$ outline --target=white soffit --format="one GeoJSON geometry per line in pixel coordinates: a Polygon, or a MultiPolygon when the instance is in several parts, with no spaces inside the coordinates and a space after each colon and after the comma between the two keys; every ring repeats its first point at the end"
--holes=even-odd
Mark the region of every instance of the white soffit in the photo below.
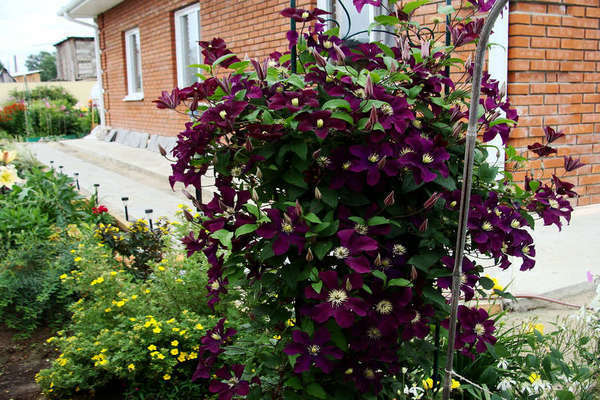
{"type": "Polygon", "coordinates": [[[92,18],[110,9],[123,2],[125,0],[73,0],[60,11],[65,12],[74,18],[92,18]]]}

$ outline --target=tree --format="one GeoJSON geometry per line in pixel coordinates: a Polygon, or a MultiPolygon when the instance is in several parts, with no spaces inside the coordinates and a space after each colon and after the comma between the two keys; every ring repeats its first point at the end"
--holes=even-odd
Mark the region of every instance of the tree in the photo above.
{"type": "Polygon", "coordinates": [[[41,51],[40,53],[34,55],[34,54],[29,55],[25,63],[26,67],[31,71],[36,70],[40,70],[41,81],[48,81],[56,79],[57,74],[56,63],[56,54],[45,51],[41,51]]]}

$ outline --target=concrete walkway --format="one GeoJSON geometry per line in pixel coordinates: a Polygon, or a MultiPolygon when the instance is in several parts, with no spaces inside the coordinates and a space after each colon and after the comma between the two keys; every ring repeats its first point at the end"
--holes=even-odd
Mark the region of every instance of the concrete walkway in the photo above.
{"type": "MultiPolygon", "coordinates": [[[[83,189],[93,193],[93,183],[99,183],[100,203],[105,205],[113,212],[123,217],[122,196],[129,197],[130,219],[145,217],[144,209],[154,209],[153,217],[164,216],[172,219],[179,204],[192,205],[180,192],[181,187],[174,193],[169,186],[170,162],[158,154],[147,150],[129,147],[113,142],[105,142],[89,137],[82,139],[59,142],[29,144],[31,149],[40,161],[48,165],[52,159],[56,168],[63,164],[63,172],[73,177],[73,172],[79,172],[79,180],[83,189]]],[[[587,270],[600,274],[600,205],[576,208],[570,225],[564,226],[561,233],[555,226],[545,227],[540,224],[534,233],[537,265],[532,271],[519,272],[520,262],[504,272],[498,269],[488,270],[490,275],[496,277],[503,286],[510,284],[509,290],[515,294],[546,294],[553,291],[562,290],[553,294],[560,298],[560,292],[568,296],[590,288],[585,284],[587,270]]],[[[213,195],[208,191],[203,193],[203,201],[209,201],[213,195]]]]}

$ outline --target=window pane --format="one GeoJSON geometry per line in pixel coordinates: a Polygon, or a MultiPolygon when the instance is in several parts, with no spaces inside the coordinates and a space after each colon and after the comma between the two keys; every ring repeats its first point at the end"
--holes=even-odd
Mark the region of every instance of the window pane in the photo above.
{"type": "Polygon", "coordinates": [[[133,91],[137,93],[142,92],[141,70],[140,61],[140,57],[139,40],[137,34],[133,34],[129,36],[130,44],[129,42],[130,54],[130,64],[132,68],[130,75],[132,79],[132,87],[133,91]]]}
{"type": "Polygon", "coordinates": [[[365,42],[369,42],[369,36],[368,32],[357,33],[359,32],[368,30],[370,24],[369,9],[367,6],[363,7],[361,13],[358,12],[352,1],[348,0],[333,0],[336,20],[340,25],[340,36],[343,37],[351,36],[350,39],[365,42]]]}
{"type": "Polygon", "coordinates": [[[183,63],[183,65],[179,67],[182,68],[183,83],[185,86],[189,86],[198,80],[196,73],[196,69],[187,67],[192,64],[200,64],[199,53],[199,47],[198,43],[199,39],[199,12],[194,11],[180,17],[181,40],[180,47],[182,51],[181,59],[183,63]]]}

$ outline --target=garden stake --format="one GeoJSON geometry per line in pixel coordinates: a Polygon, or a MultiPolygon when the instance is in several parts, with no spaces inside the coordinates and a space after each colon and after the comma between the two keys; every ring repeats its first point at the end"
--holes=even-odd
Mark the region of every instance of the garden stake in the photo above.
{"type": "Polygon", "coordinates": [[[127,203],[129,199],[128,197],[122,197],[121,199],[124,205],[124,209],[125,219],[128,223],[128,207],[127,203]]]}
{"type": "MultiPolygon", "coordinates": [[[[297,70],[297,46],[293,45],[291,49],[291,72],[296,74],[297,70]]],[[[296,22],[294,18],[290,18],[290,25],[291,31],[296,32],[296,22]]],[[[296,1],[294,0],[290,0],[290,7],[292,8],[296,8],[296,1]]]]}
{"type": "Polygon", "coordinates": [[[149,222],[149,226],[151,231],[153,230],[153,225],[152,216],[153,210],[151,209],[147,209],[146,208],[145,213],[147,216],[149,222]]]}
{"type": "Polygon", "coordinates": [[[452,283],[452,297],[446,366],[442,400],[450,400],[451,383],[453,371],[453,361],[456,332],[457,313],[460,290],[466,231],[472,183],[473,159],[478,127],[477,126],[478,120],[477,111],[479,104],[483,65],[490,33],[495,22],[509,0],[498,0],[491,9],[482,29],[476,51],[473,72],[469,119],[466,140],[463,176],[463,183],[461,194],[459,218],[452,283]]]}
{"type": "Polygon", "coordinates": [[[75,172],[74,175],[75,177],[77,190],[80,191],[79,174],[80,173],[75,172]]]}
{"type": "Polygon", "coordinates": [[[60,165],[59,168],[59,173],[62,174],[63,174],[63,167],[65,166],[60,165]]]}
{"type": "Polygon", "coordinates": [[[54,162],[52,159],[50,162],[51,169],[54,170],[54,162]]]}
{"type": "Polygon", "coordinates": [[[99,204],[98,192],[98,188],[100,185],[96,183],[96,184],[92,185],[94,186],[95,194],[95,198],[96,206],[100,205],[99,204]]]}

